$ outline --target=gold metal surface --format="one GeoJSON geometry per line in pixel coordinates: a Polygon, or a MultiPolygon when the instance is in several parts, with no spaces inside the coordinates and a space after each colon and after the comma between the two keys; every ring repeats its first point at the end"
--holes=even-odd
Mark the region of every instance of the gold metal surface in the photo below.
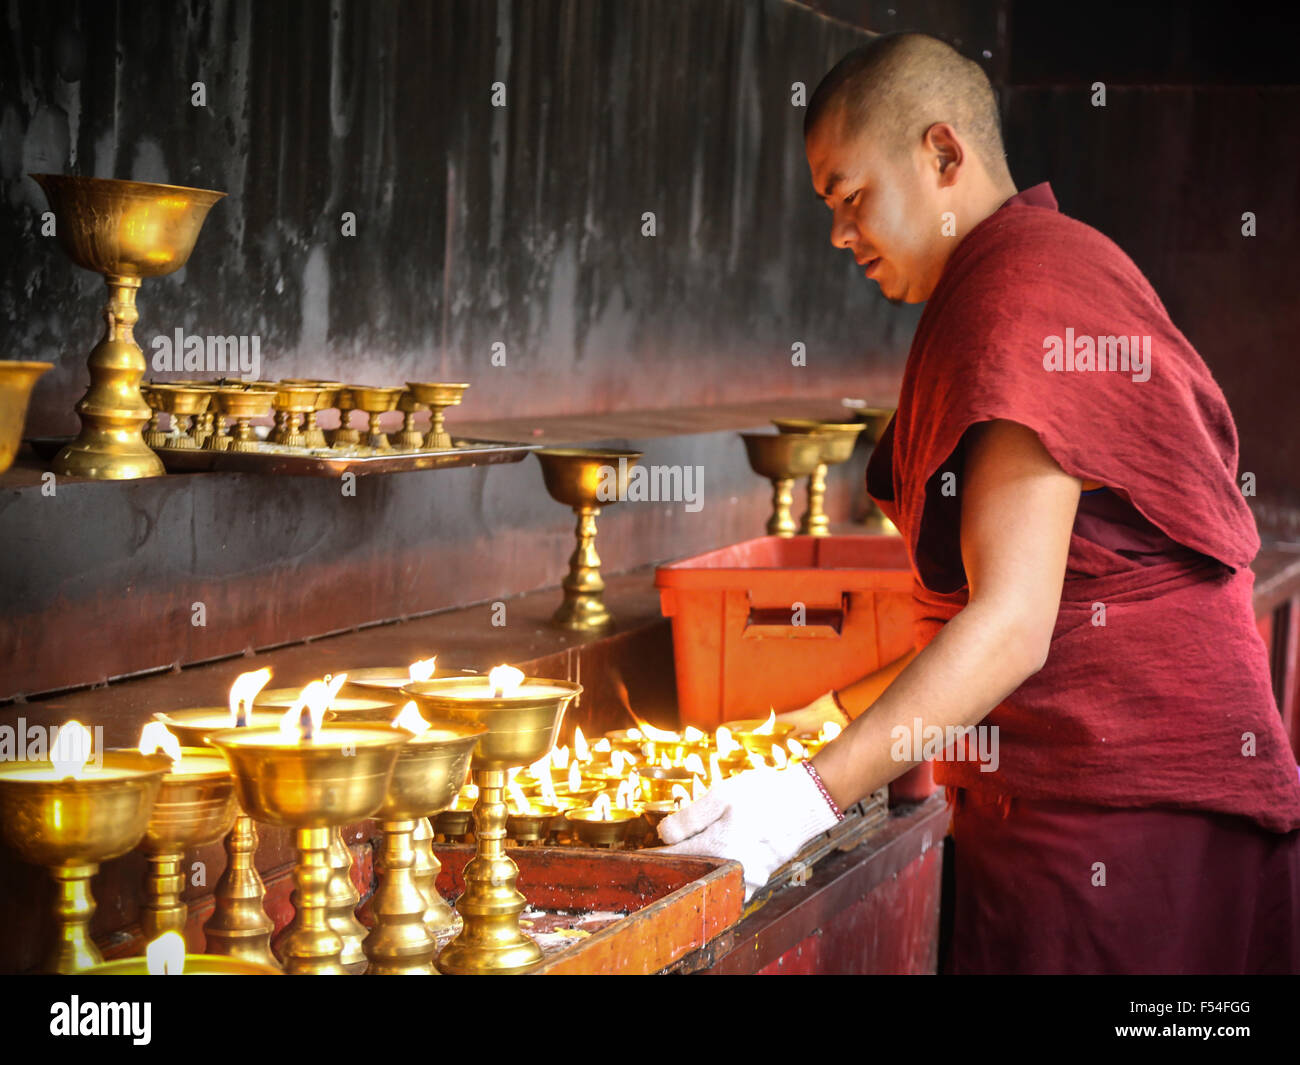
{"type": "Polygon", "coordinates": [[[465,889],[455,905],[464,922],[462,931],[437,958],[440,972],[462,974],[505,974],[527,972],[543,960],[540,947],[519,928],[519,916],[527,902],[516,886],[518,868],[504,851],[508,810],[504,797],[508,769],[531,764],[550,750],[567,707],[583,688],[569,681],[524,678],[519,695],[494,696],[486,677],[422,681],[400,690],[415,700],[427,721],[488,725],[475,744],[472,768],[479,795],[474,811],[477,852],[464,869],[465,889]],[[453,693],[483,693],[478,698],[456,698],[453,693]]]}
{"type": "Polygon", "coordinates": [[[411,734],[380,724],[357,723],[344,726],[322,725],[313,741],[292,742],[275,726],[228,729],[212,734],[207,741],[221,750],[231,764],[241,805],[254,819],[295,829],[299,859],[295,874],[295,931],[281,945],[286,972],[293,974],[345,974],[341,959],[344,943],[330,921],[331,843],[335,828],[369,817],[383,803],[398,751],[411,734]]]}
{"type": "MultiPolygon", "coordinates": [[[[174,931],[183,935],[189,911],[180,898],[187,882],[182,863],[186,849],[216,842],[231,830],[239,810],[234,793],[234,780],[228,768],[223,762],[217,768],[199,773],[168,773],[163,779],[140,848],[147,856],[146,897],[140,915],[141,931],[150,942],[165,931],[174,931]]],[[[220,757],[210,746],[182,748],[182,766],[185,759],[220,762],[220,757]]]]}
{"type": "Polygon", "coordinates": [[[90,883],[101,863],[132,850],[142,840],[163,778],[172,763],[164,756],[128,751],[106,751],[102,757],[103,774],[91,768],[83,779],[53,779],[53,764],[37,761],[0,763],[0,832],[22,859],[47,868],[56,884],[53,912],[56,929],[55,942],[45,959],[44,970],[53,973],[73,973],[104,961],[88,932],[96,906],[90,883]],[[49,770],[50,779],[30,779],[33,774],[49,770]]]}
{"type": "Polygon", "coordinates": [[[413,874],[417,886],[425,897],[427,907],[424,913],[424,919],[427,930],[437,943],[439,950],[460,932],[463,926],[461,918],[440,893],[437,886],[437,878],[441,870],[441,865],[433,850],[434,828],[430,817],[416,819],[416,827],[412,834],[413,858],[413,874]]]}
{"type": "Polygon", "coordinates": [[[306,448],[323,448],[328,446],[324,432],[317,423],[317,413],[336,407],[340,392],[344,387],[342,382],[314,379],[286,378],[279,383],[285,386],[314,386],[317,390],[317,398],[313,409],[306,413],[306,419],[303,429],[306,448]]]}
{"type": "MultiPolygon", "coordinates": [[[[468,774],[472,752],[487,725],[436,725],[410,739],[399,752],[385,800],[375,816],[381,821],[383,844],[379,858],[380,878],[372,904],[375,924],[363,944],[371,975],[436,974],[433,959],[440,942],[429,928],[426,917],[433,900],[425,894],[430,886],[436,895],[437,868],[424,867],[425,890],[417,879],[417,862],[414,835],[420,820],[453,804],[468,774]]],[[[436,864],[430,848],[429,859],[436,864]]]]}
{"type": "Polygon", "coordinates": [[[614,449],[545,448],[535,452],[541,465],[547,492],[556,500],[573,509],[578,519],[575,531],[577,543],[569,562],[569,571],[563,581],[564,600],[551,620],[559,627],[579,631],[598,631],[609,626],[613,619],[603,601],[604,582],[600,572],[601,562],[596,550],[597,518],[602,507],[625,497],[630,471],[642,456],[642,452],[614,449]],[[614,489],[615,499],[600,499],[602,485],[614,489]]]}
{"type": "Polygon", "coordinates": [[[310,415],[313,419],[321,389],[313,385],[294,385],[282,384],[275,392],[273,407],[278,414],[283,416],[282,424],[267,437],[270,442],[289,447],[309,447],[302,420],[310,415]]]}
{"type": "Polygon", "coordinates": [[[589,807],[566,811],[565,820],[578,839],[586,845],[617,848],[622,846],[640,818],[639,812],[623,809],[613,809],[604,817],[589,807]]]}
{"type": "Polygon", "coordinates": [[[350,425],[350,413],[357,408],[350,388],[344,386],[339,389],[335,402],[339,412],[340,424],[338,428],[334,430],[330,437],[331,446],[341,448],[356,446],[361,442],[361,432],[350,425]]]}
{"type": "Polygon", "coordinates": [[[394,410],[403,391],[400,387],[385,387],[350,385],[348,390],[357,409],[362,410],[370,417],[364,443],[372,449],[377,451],[390,450],[391,446],[387,436],[380,428],[380,419],[383,414],[394,410]]]}
{"type": "MultiPolygon", "coordinates": [[[[366,971],[367,961],[363,946],[367,931],[356,917],[356,910],[361,900],[360,893],[352,878],[354,863],[351,852],[343,838],[341,828],[336,827],[331,830],[329,850],[330,877],[327,890],[328,923],[341,940],[339,961],[346,974],[359,975],[366,971]]],[[[300,930],[301,909],[296,909],[294,918],[282,934],[278,944],[287,945],[300,930]]]]}
{"type": "Polygon", "coordinates": [[[416,428],[415,417],[418,410],[425,409],[425,405],[416,401],[408,387],[399,398],[397,409],[405,415],[402,429],[391,438],[392,445],[400,449],[411,450],[423,448],[426,434],[416,428]]]}
{"type": "Polygon", "coordinates": [[[791,515],[793,481],[797,478],[813,474],[821,460],[821,445],[811,434],[783,433],[741,433],[751,467],[755,472],[771,481],[773,486],[773,512],[766,525],[767,534],[788,538],[795,535],[799,528],[791,515]]]}
{"type": "Polygon", "coordinates": [[[0,474],[9,469],[13,462],[21,439],[31,392],[36,380],[52,367],[51,363],[41,362],[0,360],[0,474]]]}
{"type": "Polygon", "coordinates": [[[135,296],[143,278],[170,274],[186,264],[209,209],[226,194],[216,191],[130,181],[45,174],[31,174],[44,191],[56,221],[59,243],[75,265],[104,275],[109,295],[103,314],[107,330],[88,358],[90,387],[76,407],[82,426],[78,437],[59,452],[51,465],[55,473],[99,479],[130,479],[163,474],[162,462],[144,442],[141,431],[150,414],[138,388],[147,364],[132,332],[139,315],[135,296]]]}
{"type": "MultiPolygon", "coordinates": [[[[210,954],[188,954],[184,955],[183,972],[179,975],[284,975],[278,965],[268,965],[242,959],[210,954]]],[[[142,956],[135,956],[101,963],[86,970],[80,975],[150,975],[147,966],[147,959],[142,956]]]]}
{"type": "Polygon", "coordinates": [[[507,817],[507,837],[521,844],[542,843],[551,836],[553,823],[564,814],[559,807],[533,803],[525,810],[512,810],[507,817]]]}
{"type": "Polygon", "coordinates": [[[260,445],[252,429],[251,420],[257,417],[264,417],[271,413],[276,393],[270,390],[246,388],[222,387],[214,394],[214,401],[219,411],[236,422],[236,430],[225,449],[236,451],[257,451],[260,445]]]}
{"type": "Polygon", "coordinates": [[[425,438],[423,446],[427,449],[450,449],[455,445],[445,426],[445,410],[449,407],[459,405],[469,384],[463,383],[406,382],[407,388],[414,401],[429,408],[431,415],[431,427],[425,438]]]}
{"type": "Polygon", "coordinates": [[[839,423],[814,419],[779,418],[772,421],[781,433],[813,434],[822,444],[821,461],[809,477],[806,508],[799,526],[800,534],[823,537],[829,535],[829,520],[824,509],[827,467],[847,461],[852,454],[859,434],[867,427],[864,422],[839,423]]]}

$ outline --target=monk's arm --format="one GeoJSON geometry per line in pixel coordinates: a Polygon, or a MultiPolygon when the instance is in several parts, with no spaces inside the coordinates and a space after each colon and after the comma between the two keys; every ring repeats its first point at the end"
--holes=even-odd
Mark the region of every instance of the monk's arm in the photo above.
{"type": "Polygon", "coordinates": [[[891,758],[892,730],[901,726],[911,736],[914,718],[921,718],[922,728],[974,725],[1045,663],[1056,619],[1081,482],[1063,472],[1032,431],[1014,422],[998,421],[977,424],[969,431],[962,480],[961,550],[969,588],[969,602],[898,675],[867,713],[856,718],[839,739],[818,754],[813,763],[835,801],[844,809],[916,764],[891,758]]]}
{"type": "Polygon", "coordinates": [[[836,693],[840,703],[851,719],[855,719],[870,708],[908,664],[916,657],[917,651],[913,649],[891,662],[841,689],[836,693]]]}

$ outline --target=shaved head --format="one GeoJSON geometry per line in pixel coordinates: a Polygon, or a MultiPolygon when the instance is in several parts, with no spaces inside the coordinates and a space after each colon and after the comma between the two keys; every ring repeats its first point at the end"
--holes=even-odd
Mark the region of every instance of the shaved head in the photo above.
{"type": "Polygon", "coordinates": [[[992,178],[1009,177],[994,91],[982,68],[940,40],[920,33],[902,33],[880,36],[845,55],[817,86],[807,109],[804,127],[805,139],[823,122],[834,122],[839,136],[855,136],[869,132],[892,148],[911,149],[934,123],[948,123],[976,155],[992,178]]]}

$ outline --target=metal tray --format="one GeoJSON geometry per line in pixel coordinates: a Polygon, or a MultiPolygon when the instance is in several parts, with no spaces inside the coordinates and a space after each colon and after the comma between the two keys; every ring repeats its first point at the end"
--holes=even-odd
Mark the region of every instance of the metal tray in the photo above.
{"type": "Polygon", "coordinates": [[[296,449],[267,447],[255,452],[209,451],[198,449],[155,448],[168,473],[231,472],[336,478],[348,472],[358,475],[393,473],[442,468],[475,466],[518,462],[543,445],[453,437],[454,448],[445,450],[394,451],[390,453],[353,454],[329,449],[296,449]]]}

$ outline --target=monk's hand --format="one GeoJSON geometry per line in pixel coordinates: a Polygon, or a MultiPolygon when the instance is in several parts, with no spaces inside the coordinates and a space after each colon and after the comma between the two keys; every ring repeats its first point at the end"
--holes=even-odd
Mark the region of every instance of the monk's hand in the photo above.
{"type": "Polygon", "coordinates": [[[796,855],[806,841],[836,825],[840,817],[802,762],[783,769],[766,768],[744,772],[719,783],[698,800],[663,819],[659,826],[659,835],[668,845],[661,853],[731,858],[743,865],[746,901],[769,880],[774,872],[796,855]]]}
{"type": "Polygon", "coordinates": [[[844,712],[835,691],[831,690],[800,709],[785,712],[776,716],[776,721],[792,725],[797,733],[819,733],[823,726],[829,723],[836,723],[841,729],[848,726],[850,719],[844,712]]]}

